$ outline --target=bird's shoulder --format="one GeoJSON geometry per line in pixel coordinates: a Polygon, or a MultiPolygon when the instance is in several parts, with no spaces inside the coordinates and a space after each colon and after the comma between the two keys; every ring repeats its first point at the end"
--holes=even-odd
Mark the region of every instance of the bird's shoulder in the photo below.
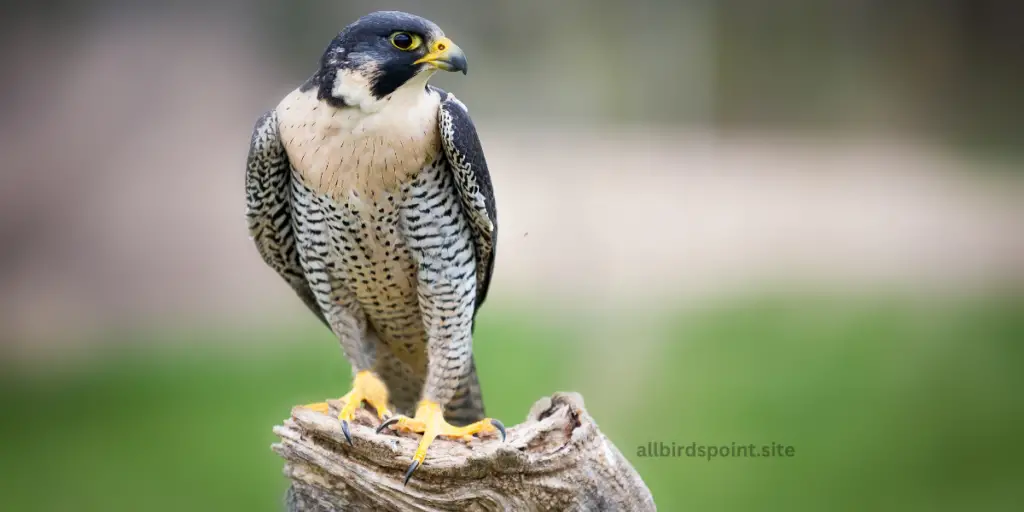
{"type": "Polygon", "coordinates": [[[456,108],[461,110],[468,115],[469,111],[468,107],[452,93],[446,91],[436,86],[431,85],[427,87],[432,93],[437,95],[439,99],[439,109],[449,109],[456,108]]]}
{"type": "Polygon", "coordinates": [[[449,93],[443,89],[439,87],[432,85],[427,85],[427,92],[431,94],[437,95],[442,104],[449,95],[449,93]]]}

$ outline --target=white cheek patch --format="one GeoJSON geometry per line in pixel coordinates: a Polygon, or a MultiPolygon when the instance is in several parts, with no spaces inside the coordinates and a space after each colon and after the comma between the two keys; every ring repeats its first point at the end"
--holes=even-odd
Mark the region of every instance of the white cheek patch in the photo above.
{"type": "Polygon", "coordinates": [[[365,66],[357,70],[339,70],[335,77],[331,92],[334,97],[343,100],[347,105],[357,106],[361,110],[369,112],[378,110],[382,102],[374,97],[371,90],[371,81],[379,72],[372,66],[365,66]]]}

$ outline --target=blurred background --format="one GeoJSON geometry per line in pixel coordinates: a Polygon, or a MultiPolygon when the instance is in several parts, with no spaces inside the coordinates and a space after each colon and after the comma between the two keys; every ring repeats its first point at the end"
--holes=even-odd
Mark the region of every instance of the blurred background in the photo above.
{"type": "Polygon", "coordinates": [[[502,224],[494,282],[477,324],[475,352],[490,415],[518,424],[536,399],[559,390],[580,391],[603,430],[638,469],[662,510],[1007,510],[1022,502],[1024,352],[1024,4],[1011,0],[539,1],[478,2],[43,0],[31,4],[4,2],[0,26],[0,510],[279,510],[286,482],[269,447],[292,405],[341,395],[349,388],[349,369],[336,342],[260,259],[245,232],[242,177],[251,129],[258,116],[313,73],[325,44],[346,24],[375,9],[401,9],[431,18],[468,52],[472,73],[433,80],[468,104],[487,152],[502,224]],[[643,458],[636,449],[650,441],[683,444],[788,444],[796,448],[792,459],[643,458]]]}

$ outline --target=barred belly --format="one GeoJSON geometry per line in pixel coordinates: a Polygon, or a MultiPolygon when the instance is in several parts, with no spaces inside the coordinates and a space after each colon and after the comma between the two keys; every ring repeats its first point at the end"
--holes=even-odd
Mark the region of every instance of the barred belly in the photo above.
{"type": "Polygon", "coordinates": [[[353,357],[369,357],[363,364],[372,366],[390,388],[392,402],[401,411],[411,411],[426,385],[431,398],[445,404],[453,395],[471,356],[471,332],[476,288],[475,261],[472,236],[443,153],[439,153],[429,164],[393,189],[354,188],[347,193],[330,195],[313,191],[293,170],[293,221],[299,244],[300,258],[314,294],[324,311],[336,307],[354,313],[354,325],[334,327],[367,331],[364,349],[353,357]],[[435,359],[433,368],[428,373],[428,361],[435,359]]]}

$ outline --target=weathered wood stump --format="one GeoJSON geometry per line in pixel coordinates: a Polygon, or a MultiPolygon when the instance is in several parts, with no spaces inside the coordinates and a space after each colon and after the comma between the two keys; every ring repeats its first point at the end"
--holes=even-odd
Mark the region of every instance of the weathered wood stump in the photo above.
{"type": "MultiPolygon", "coordinates": [[[[550,510],[555,511],[638,511],[655,510],[653,498],[640,477],[617,448],[601,432],[584,408],[582,397],[575,393],[556,393],[533,404],[525,422],[509,428],[506,442],[489,437],[466,442],[438,438],[431,446],[425,464],[419,468],[407,486],[403,486],[403,476],[420,437],[388,431],[377,435],[373,430],[380,422],[369,410],[360,410],[352,427],[353,447],[346,443],[337,418],[296,407],[291,418],[273,430],[280,440],[272,449],[286,460],[285,475],[292,480],[285,500],[289,512],[361,511],[365,510],[404,511],[550,510]]],[[[336,414],[341,404],[331,401],[331,414],[336,414]]]]}

